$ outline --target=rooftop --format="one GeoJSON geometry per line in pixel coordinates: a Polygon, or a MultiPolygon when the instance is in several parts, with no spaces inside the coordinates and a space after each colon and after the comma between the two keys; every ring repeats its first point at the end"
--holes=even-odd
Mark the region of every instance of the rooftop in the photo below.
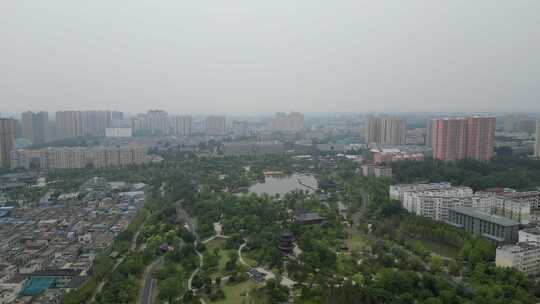
{"type": "Polygon", "coordinates": [[[309,213],[305,213],[299,214],[295,217],[297,221],[305,222],[318,221],[322,221],[323,219],[318,213],[314,212],[307,212],[309,213]]]}
{"type": "Polygon", "coordinates": [[[533,228],[528,228],[523,230],[523,232],[524,232],[535,235],[540,235],[540,227],[531,227],[533,228]]]}
{"type": "Polygon", "coordinates": [[[518,226],[519,223],[507,218],[483,212],[473,208],[467,207],[453,207],[448,210],[463,214],[489,222],[504,226],[518,226]]]}
{"type": "Polygon", "coordinates": [[[504,245],[497,248],[497,250],[501,250],[515,252],[513,253],[519,252],[537,249],[540,249],[540,243],[538,242],[530,241],[532,242],[521,242],[513,244],[504,245]]]}

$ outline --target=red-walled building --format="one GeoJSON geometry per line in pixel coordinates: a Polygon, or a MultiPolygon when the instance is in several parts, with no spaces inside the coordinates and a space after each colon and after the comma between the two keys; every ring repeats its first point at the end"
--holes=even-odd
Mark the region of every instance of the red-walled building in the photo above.
{"type": "Polygon", "coordinates": [[[467,158],[485,161],[489,161],[493,155],[493,148],[495,125],[496,122],[494,117],[469,117],[467,118],[452,118],[434,119],[432,122],[432,134],[433,156],[434,159],[449,161],[459,160],[467,158]]]}

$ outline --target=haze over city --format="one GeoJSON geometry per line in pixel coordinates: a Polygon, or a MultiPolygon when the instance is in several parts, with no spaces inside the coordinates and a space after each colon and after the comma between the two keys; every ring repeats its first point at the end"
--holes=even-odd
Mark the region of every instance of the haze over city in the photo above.
{"type": "Polygon", "coordinates": [[[0,3],[0,275],[0,304],[540,304],[540,26],[540,0],[423,1],[360,0],[234,1],[39,1],[17,0],[0,3]]]}
{"type": "Polygon", "coordinates": [[[114,109],[135,113],[152,108],[161,108],[173,113],[275,112],[279,111],[334,112],[394,111],[399,112],[484,111],[540,111],[540,32],[537,25],[540,1],[409,1],[405,2],[348,0],[337,3],[310,0],[258,2],[244,1],[191,2],[166,0],[162,1],[113,2],[101,0],[86,2],[59,0],[46,2],[4,1],[1,6],[0,49],[0,81],[2,112],[16,113],[30,109],[53,111],[59,110],[114,109]]]}

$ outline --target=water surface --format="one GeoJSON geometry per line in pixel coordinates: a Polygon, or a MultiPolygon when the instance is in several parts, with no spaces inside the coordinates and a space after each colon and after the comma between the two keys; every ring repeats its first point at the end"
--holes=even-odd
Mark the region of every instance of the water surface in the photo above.
{"type": "Polygon", "coordinates": [[[300,174],[296,173],[291,175],[279,175],[271,176],[269,175],[265,177],[265,181],[262,183],[258,183],[250,187],[249,190],[250,193],[262,194],[265,193],[272,196],[276,194],[282,196],[292,191],[298,190],[307,191],[310,193],[314,192],[318,187],[318,183],[316,179],[313,175],[305,174],[300,174]]]}

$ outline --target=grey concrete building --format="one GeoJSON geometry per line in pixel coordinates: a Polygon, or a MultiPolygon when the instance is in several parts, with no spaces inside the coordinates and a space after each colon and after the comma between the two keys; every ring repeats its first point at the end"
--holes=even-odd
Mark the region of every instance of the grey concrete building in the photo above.
{"type": "Polygon", "coordinates": [[[486,213],[470,207],[455,207],[453,208],[449,208],[448,220],[446,222],[452,225],[466,230],[474,235],[483,237],[498,245],[518,243],[519,223],[507,218],[486,213]]]}

